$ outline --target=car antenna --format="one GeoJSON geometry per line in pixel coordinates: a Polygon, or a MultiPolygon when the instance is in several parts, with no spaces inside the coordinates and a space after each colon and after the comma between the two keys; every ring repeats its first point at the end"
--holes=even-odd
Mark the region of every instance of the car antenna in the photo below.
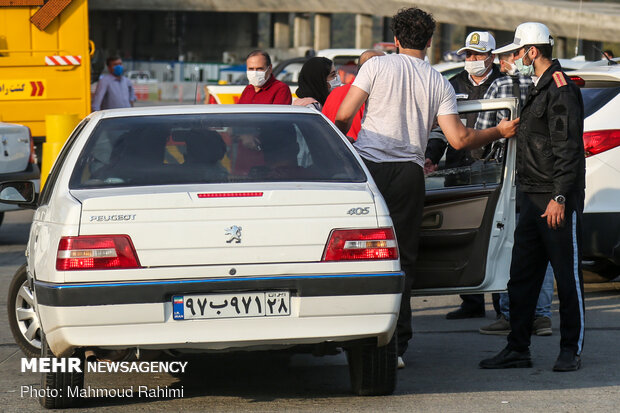
{"type": "MultiPolygon", "coordinates": [[[[580,30],[581,20],[578,20],[577,25],[577,33],[575,45],[575,56],[578,56],[580,39],[580,30]]],[[[582,8],[583,0],[579,0],[579,14],[580,16],[582,12],[582,8]]]]}
{"type": "Polygon", "coordinates": [[[591,46],[602,55],[602,58],[604,58],[608,61],[608,65],[617,65],[618,63],[618,62],[611,59],[610,59],[608,55],[596,46],[594,45],[591,46]]]}

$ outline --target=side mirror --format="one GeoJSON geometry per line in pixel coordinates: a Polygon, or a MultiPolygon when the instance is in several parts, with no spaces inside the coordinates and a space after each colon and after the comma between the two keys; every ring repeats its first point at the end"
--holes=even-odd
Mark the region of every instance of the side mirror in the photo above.
{"type": "Polygon", "coordinates": [[[30,181],[13,181],[9,182],[4,182],[0,183],[0,202],[8,204],[18,205],[22,207],[36,208],[36,204],[37,200],[34,183],[30,181]]]}

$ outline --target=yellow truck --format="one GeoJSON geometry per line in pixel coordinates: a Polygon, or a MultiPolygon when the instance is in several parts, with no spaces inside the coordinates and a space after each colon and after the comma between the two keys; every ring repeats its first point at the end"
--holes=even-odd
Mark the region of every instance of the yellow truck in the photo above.
{"type": "Polygon", "coordinates": [[[43,154],[42,179],[44,179],[66,137],[65,131],[72,128],[81,119],[90,113],[90,52],[93,48],[89,46],[87,0],[0,0],[0,122],[25,125],[30,129],[39,153],[43,141],[55,146],[48,152],[52,158],[47,161],[47,155],[43,154]],[[49,136],[48,131],[60,131],[60,138],[49,136]],[[46,117],[52,124],[46,126],[46,117]]]}

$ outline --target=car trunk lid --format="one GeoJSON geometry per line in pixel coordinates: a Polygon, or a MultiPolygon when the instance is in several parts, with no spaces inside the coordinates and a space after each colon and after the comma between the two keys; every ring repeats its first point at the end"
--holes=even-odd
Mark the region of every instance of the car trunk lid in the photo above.
{"type": "Polygon", "coordinates": [[[320,261],[330,233],[334,228],[373,228],[378,226],[373,194],[366,183],[303,184],[277,183],[278,184],[244,185],[232,191],[221,185],[207,185],[185,189],[174,187],[127,188],[71,191],[83,205],[79,235],[128,234],[135,247],[140,263],[144,267],[268,263],[312,262],[320,261]]]}

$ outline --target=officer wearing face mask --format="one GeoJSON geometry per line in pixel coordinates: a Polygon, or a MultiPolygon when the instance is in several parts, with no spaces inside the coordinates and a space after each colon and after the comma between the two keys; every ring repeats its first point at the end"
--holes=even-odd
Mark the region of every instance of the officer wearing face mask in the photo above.
{"type": "Polygon", "coordinates": [[[553,371],[573,371],[580,368],[585,329],[585,316],[583,280],[581,265],[581,224],[584,201],[585,179],[585,160],[582,136],[584,113],[582,96],[577,86],[565,75],[559,62],[552,59],[553,39],[544,23],[528,22],[517,26],[513,43],[498,49],[499,53],[514,52],[516,66],[521,74],[533,76],[534,86],[530,89],[523,106],[517,138],[516,167],[517,171],[517,195],[520,200],[520,217],[515,231],[508,291],[510,303],[510,331],[507,346],[495,356],[480,362],[480,368],[500,368],[533,367],[529,347],[537,298],[549,261],[553,267],[560,303],[560,353],[553,367],[553,371]]]}
{"type": "Polygon", "coordinates": [[[127,77],[123,76],[124,70],[121,58],[117,56],[111,56],[106,59],[108,73],[102,74],[99,79],[97,85],[92,101],[92,111],[119,108],[126,108],[131,107],[136,100],[136,98],[132,82],[127,77]]]}
{"type": "MultiPolygon", "coordinates": [[[[531,76],[524,76],[517,70],[514,51],[500,53],[496,50],[492,53],[497,54],[500,64],[500,70],[508,75],[497,79],[493,82],[485,95],[483,99],[511,98],[516,97],[519,101],[519,107],[522,108],[533,82],[531,76]]],[[[533,334],[543,336],[552,334],[551,306],[554,291],[553,272],[549,269],[546,273],[538,299],[532,329],[533,334]]],[[[479,329],[480,334],[501,335],[507,335],[510,331],[509,297],[507,293],[500,293],[500,307],[501,315],[492,323],[479,329]]],[[[480,113],[475,127],[477,129],[485,129],[495,126],[503,119],[510,115],[506,109],[497,111],[485,111],[480,113]]],[[[501,163],[504,157],[505,143],[501,141],[496,141],[490,154],[484,157],[490,161],[494,160],[501,163]]],[[[519,210],[519,205],[517,205],[517,213],[519,210]]]]}
{"type": "MultiPolygon", "coordinates": [[[[494,80],[504,75],[494,63],[494,56],[491,52],[495,49],[496,43],[494,38],[489,32],[475,31],[467,36],[465,46],[457,51],[458,55],[465,53],[466,57],[464,70],[453,77],[450,81],[459,99],[465,99],[469,100],[482,99],[494,80]]],[[[430,139],[427,147],[425,167],[436,166],[446,150],[446,168],[452,168],[470,165],[477,159],[481,159],[485,152],[484,148],[473,151],[465,150],[455,150],[442,139],[430,139]]],[[[477,113],[471,113],[464,116],[467,127],[474,128],[477,118],[477,113]]],[[[476,307],[469,308],[467,312],[481,317],[485,314],[479,302],[476,307]]]]}
{"type": "MultiPolygon", "coordinates": [[[[491,52],[497,47],[494,37],[488,32],[474,31],[467,36],[465,44],[457,53],[466,55],[465,70],[453,77],[450,81],[457,95],[468,100],[482,99],[492,83],[498,78],[504,76],[493,62],[495,57],[491,52]]],[[[490,148],[486,147],[474,150],[455,150],[443,139],[430,139],[427,146],[425,167],[430,166],[436,167],[442,157],[445,149],[446,153],[445,169],[467,166],[484,157],[490,148]]],[[[461,295],[462,302],[459,308],[446,314],[446,319],[459,319],[485,316],[484,296],[480,294],[461,295]]],[[[446,177],[446,186],[469,184],[470,174],[465,172],[446,177]]],[[[474,128],[478,115],[474,112],[464,115],[467,127],[474,128]]],[[[499,299],[497,295],[494,299],[494,307],[499,314],[499,299]]]]}
{"type": "Polygon", "coordinates": [[[249,54],[246,59],[247,73],[249,84],[242,93],[238,102],[240,104],[279,104],[290,105],[292,100],[290,89],[286,84],[278,80],[273,76],[271,58],[267,52],[260,50],[255,50],[249,54]]]}

